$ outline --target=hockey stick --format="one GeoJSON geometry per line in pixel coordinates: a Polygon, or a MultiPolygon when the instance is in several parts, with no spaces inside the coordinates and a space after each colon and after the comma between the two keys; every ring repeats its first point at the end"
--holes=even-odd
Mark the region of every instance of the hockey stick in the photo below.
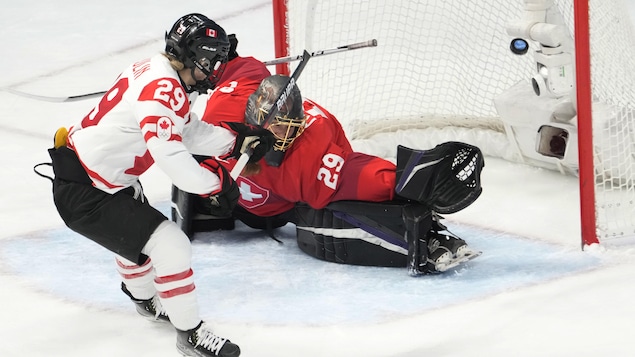
{"type": "Polygon", "coordinates": [[[312,55],[305,50],[299,58],[301,61],[295,69],[293,73],[289,78],[286,84],[284,89],[275,101],[275,105],[271,109],[265,118],[262,124],[262,127],[267,128],[273,119],[277,115],[279,111],[285,103],[288,97],[295,86],[297,81],[299,77],[312,55]]]}
{"type": "MultiPolygon", "coordinates": [[[[108,91],[101,91],[77,95],[65,96],[58,96],[58,97],[38,95],[28,93],[10,88],[1,88],[10,93],[20,96],[41,101],[55,102],[58,103],[79,101],[102,96],[108,91]]],[[[337,47],[332,49],[319,50],[309,54],[309,57],[314,57],[367,47],[373,47],[377,46],[377,39],[346,45],[337,47]]],[[[303,59],[304,53],[303,55],[289,56],[263,62],[266,66],[291,62],[303,59]]]]}
{"type": "Polygon", "coordinates": [[[236,180],[248,162],[249,159],[253,152],[253,148],[248,148],[246,152],[242,154],[232,169],[229,175],[233,178],[232,179],[236,180]]]}
{"type": "MultiPolygon", "coordinates": [[[[377,39],[372,39],[372,40],[341,46],[335,48],[322,50],[317,51],[310,53],[310,57],[314,57],[336,53],[351,50],[362,48],[371,47],[377,47],[377,39]]],[[[283,57],[268,61],[263,62],[266,66],[291,62],[302,59],[304,55],[297,55],[295,56],[291,56],[283,57]]]]}
{"type": "Polygon", "coordinates": [[[79,101],[101,96],[107,92],[103,91],[89,93],[78,95],[54,97],[50,96],[45,96],[28,93],[20,91],[10,88],[3,88],[3,90],[16,95],[24,97],[41,101],[56,102],[56,103],[69,102],[79,101]]]}

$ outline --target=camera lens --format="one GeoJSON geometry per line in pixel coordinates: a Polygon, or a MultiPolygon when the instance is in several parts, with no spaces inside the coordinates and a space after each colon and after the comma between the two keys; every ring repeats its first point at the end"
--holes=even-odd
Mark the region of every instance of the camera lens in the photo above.
{"type": "Polygon", "coordinates": [[[510,49],[514,54],[519,55],[523,55],[528,52],[529,47],[528,43],[524,39],[518,38],[516,38],[511,41],[510,45],[510,49]]]}

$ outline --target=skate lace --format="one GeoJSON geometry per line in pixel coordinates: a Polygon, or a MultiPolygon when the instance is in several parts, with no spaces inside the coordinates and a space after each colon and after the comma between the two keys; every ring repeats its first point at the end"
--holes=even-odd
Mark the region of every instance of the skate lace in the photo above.
{"type": "Polygon", "coordinates": [[[155,295],[151,300],[151,304],[155,311],[155,318],[157,318],[160,316],[167,316],[167,312],[166,311],[162,305],[159,298],[155,295]]]}
{"type": "Polygon", "coordinates": [[[223,346],[227,340],[227,339],[220,337],[216,335],[211,331],[209,327],[204,324],[197,330],[197,338],[196,345],[199,346],[199,345],[207,349],[216,354],[218,354],[220,350],[223,346]]]}

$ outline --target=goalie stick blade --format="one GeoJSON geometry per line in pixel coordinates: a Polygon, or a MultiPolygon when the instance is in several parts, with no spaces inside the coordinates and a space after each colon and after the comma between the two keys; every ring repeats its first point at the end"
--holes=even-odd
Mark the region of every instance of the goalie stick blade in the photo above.
{"type": "Polygon", "coordinates": [[[71,102],[84,100],[96,97],[100,97],[104,95],[107,91],[102,91],[89,93],[78,95],[62,97],[43,96],[24,92],[20,91],[10,88],[3,89],[10,93],[27,98],[42,101],[61,103],[64,102],[71,102]]]}
{"type": "Polygon", "coordinates": [[[471,251],[463,256],[456,259],[451,260],[445,264],[438,264],[434,267],[440,272],[444,272],[476,258],[481,255],[482,255],[482,251],[471,251]]]}

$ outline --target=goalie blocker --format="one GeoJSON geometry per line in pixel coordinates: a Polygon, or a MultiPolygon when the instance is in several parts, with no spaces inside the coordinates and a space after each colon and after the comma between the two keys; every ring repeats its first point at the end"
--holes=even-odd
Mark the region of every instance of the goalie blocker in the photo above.
{"type": "Polygon", "coordinates": [[[277,220],[274,228],[290,222],[296,225],[298,247],[304,252],[324,261],[355,265],[393,267],[407,267],[410,275],[431,273],[428,262],[428,240],[444,228],[438,221],[436,213],[454,213],[468,206],[476,200],[482,192],[480,176],[484,163],[482,154],[477,147],[457,142],[447,142],[429,150],[416,150],[401,146],[398,147],[396,192],[399,198],[388,202],[342,201],[332,203],[323,209],[317,210],[298,202],[292,214],[284,213],[284,220],[279,217],[259,217],[251,215],[243,209],[232,217],[211,217],[196,211],[196,197],[173,188],[173,200],[172,219],[192,238],[194,232],[233,228],[234,219],[239,219],[251,227],[258,228],[258,220],[262,221],[261,227],[270,226],[266,221],[277,220]]]}

